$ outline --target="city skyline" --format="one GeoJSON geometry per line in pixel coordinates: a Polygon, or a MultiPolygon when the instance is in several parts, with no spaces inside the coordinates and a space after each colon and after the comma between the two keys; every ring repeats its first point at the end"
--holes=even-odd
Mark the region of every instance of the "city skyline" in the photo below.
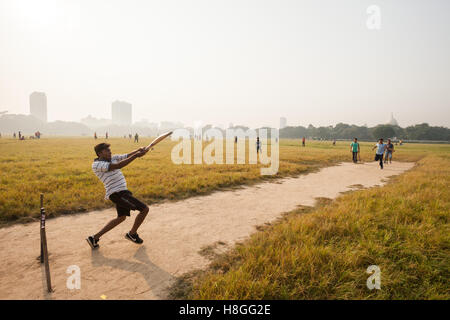
{"type": "MultiPolygon", "coordinates": [[[[196,120],[193,123],[187,124],[181,121],[167,119],[159,121],[149,121],[145,118],[133,121],[132,116],[132,104],[125,101],[116,100],[111,103],[111,109],[110,118],[100,118],[94,117],[90,114],[80,119],[66,120],[58,119],[54,121],[67,121],[83,123],[89,127],[112,125],[119,125],[130,126],[138,123],[143,124],[147,123],[152,126],[155,124],[167,122],[183,124],[185,126],[195,127],[201,124],[204,125],[211,125],[222,128],[226,128],[223,124],[214,122],[206,123],[200,120],[196,120]],[[125,117],[125,119],[120,119],[121,117],[125,117]],[[93,124],[97,122],[97,125],[93,124]]],[[[47,97],[45,92],[38,92],[34,91],[30,96],[29,115],[33,115],[37,118],[47,123],[47,97]],[[33,114],[32,109],[32,98],[34,95],[34,104],[38,103],[40,109],[33,114]]],[[[311,124],[314,126],[311,122],[307,125],[297,124],[288,125],[286,117],[280,117],[279,119],[278,128],[302,126],[306,127],[311,124]]],[[[394,113],[390,112],[389,120],[375,124],[380,125],[386,124],[396,126],[401,126],[394,117],[394,113]]],[[[8,110],[0,112],[0,116],[4,114],[11,114],[8,110]]],[[[238,126],[247,126],[246,122],[235,124],[238,126]]],[[[228,126],[229,128],[234,126],[231,121],[228,126]]],[[[354,123],[339,122],[354,125],[358,125],[354,123]]],[[[335,125],[339,123],[332,124],[326,125],[326,127],[335,125]]],[[[368,126],[366,122],[359,126],[368,126]]],[[[414,123],[417,124],[424,123],[426,122],[414,123]]],[[[267,126],[258,126],[261,127],[269,127],[267,126]]]]}
{"type": "Polygon", "coordinates": [[[133,122],[148,119],[151,123],[168,120],[186,123],[244,123],[251,127],[278,126],[280,116],[286,117],[291,125],[329,126],[342,122],[370,126],[386,122],[387,115],[392,112],[398,117],[400,127],[424,122],[437,126],[450,126],[450,47],[446,31],[450,29],[449,1],[436,0],[426,3],[419,1],[377,1],[381,14],[381,28],[371,31],[366,24],[371,1],[284,1],[231,1],[224,3],[216,1],[195,1],[189,4],[182,1],[148,2],[42,0],[38,2],[22,0],[0,0],[0,109],[24,115],[28,108],[28,94],[33,91],[46,92],[48,120],[78,121],[90,114],[97,119],[109,117],[111,100],[129,101],[133,106],[133,122]]]}

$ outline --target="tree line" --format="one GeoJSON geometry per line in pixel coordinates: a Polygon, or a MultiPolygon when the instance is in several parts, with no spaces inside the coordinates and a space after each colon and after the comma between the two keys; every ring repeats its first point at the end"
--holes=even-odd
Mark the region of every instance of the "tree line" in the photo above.
{"type": "MultiPolygon", "coordinates": [[[[279,133],[280,138],[285,138],[296,139],[304,137],[309,138],[332,140],[335,139],[352,139],[356,136],[360,141],[368,140],[372,141],[381,138],[396,138],[403,140],[418,140],[445,141],[450,142],[450,129],[445,127],[431,126],[426,123],[419,124],[403,128],[399,126],[385,125],[379,125],[374,127],[360,126],[340,123],[334,126],[318,127],[311,125],[307,127],[299,126],[292,126],[281,129],[279,133]]],[[[58,121],[45,123],[30,115],[19,115],[8,114],[4,115],[0,115],[0,134],[11,134],[14,132],[22,131],[22,133],[29,134],[38,131],[46,135],[93,135],[95,130],[99,134],[103,134],[107,131],[112,136],[121,136],[136,132],[140,135],[150,136],[154,136],[158,134],[157,130],[153,128],[146,128],[134,126],[122,126],[112,125],[100,128],[92,129],[81,123],[75,122],[58,121]]],[[[245,131],[250,128],[243,126],[234,126],[233,129],[241,129],[245,131]]],[[[212,125],[207,125],[203,127],[203,132],[212,127],[212,125]]],[[[189,129],[193,132],[193,128],[189,129]]]]}
{"type": "Polygon", "coordinates": [[[384,124],[369,128],[365,126],[350,125],[341,123],[334,126],[320,127],[314,127],[312,124],[307,127],[300,126],[292,127],[287,127],[280,130],[280,138],[299,138],[304,137],[316,139],[324,139],[328,140],[339,139],[352,139],[356,137],[360,140],[376,140],[380,138],[396,138],[400,140],[422,140],[445,141],[450,141],[450,129],[445,127],[431,126],[426,123],[419,124],[403,128],[399,126],[395,126],[384,124]]]}

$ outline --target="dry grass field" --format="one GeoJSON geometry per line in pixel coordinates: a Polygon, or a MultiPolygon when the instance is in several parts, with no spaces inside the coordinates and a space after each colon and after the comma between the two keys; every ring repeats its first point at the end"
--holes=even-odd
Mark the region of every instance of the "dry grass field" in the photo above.
{"type": "MultiPolygon", "coordinates": [[[[303,207],[289,213],[272,225],[262,227],[247,240],[225,253],[213,258],[210,268],[182,278],[173,288],[173,297],[196,299],[449,299],[450,233],[449,223],[450,201],[450,145],[407,144],[396,148],[393,161],[415,161],[417,166],[403,175],[395,177],[385,186],[351,192],[343,195],[335,201],[321,200],[315,208],[303,207]],[[382,289],[370,291],[366,286],[366,269],[371,264],[381,268],[382,289]]],[[[95,157],[93,145],[102,141],[85,138],[53,138],[19,141],[2,137],[0,141],[0,215],[1,225],[37,220],[39,212],[39,194],[44,192],[46,210],[50,217],[109,207],[113,204],[103,199],[105,190],[91,170],[91,163],[95,157]]],[[[174,165],[170,156],[175,142],[165,141],[143,158],[138,159],[123,170],[130,189],[149,204],[165,200],[175,200],[281,177],[298,175],[344,161],[352,161],[348,142],[338,142],[335,147],[328,141],[308,141],[306,147],[300,147],[300,140],[280,140],[280,169],[276,176],[261,176],[259,165],[174,165]]],[[[136,149],[138,145],[127,139],[108,139],[114,153],[125,153],[136,149]]],[[[362,143],[362,161],[373,161],[372,143],[362,143]]],[[[151,138],[143,139],[139,146],[147,145],[151,138]]]]}
{"type": "Polygon", "coordinates": [[[439,153],[436,149],[420,160],[414,169],[395,178],[385,186],[351,192],[340,197],[335,201],[319,201],[317,208],[302,208],[289,213],[280,221],[254,234],[251,238],[227,253],[215,258],[208,271],[195,273],[181,279],[173,289],[173,297],[196,299],[450,299],[450,227],[449,223],[450,203],[450,154],[445,146],[439,153]],[[366,270],[369,265],[377,265],[381,271],[381,290],[369,290],[366,286],[367,275],[366,270]]]}
{"type": "MultiPolygon", "coordinates": [[[[92,161],[96,156],[93,150],[95,144],[105,140],[99,139],[95,141],[91,138],[48,138],[20,141],[5,137],[0,140],[0,161],[1,165],[0,186],[0,224],[35,220],[39,214],[39,194],[44,192],[46,212],[50,217],[110,207],[112,202],[104,200],[104,187],[91,170],[92,161]]],[[[296,175],[343,161],[350,161],[349,142],[338,142],[335,147],[328,141],[319,142],[309,141],[304,149],[299,140],[280,140],[280,164],[278,174],[274,176],[261,176],[260,171],[261,165],[174,165],[171,160],[171,151],[176,142],[169,141],[163,142],[143,158],[138,159],[123,170],[130,190],[149,204],[164,200],[176,200],[217,190],[290,175],[296,175]]],[[[416,161],[431,151],[448,150],[448,146],[438,145],[399,145],[394,156],[396,160],[416,161]]],[[[114,155],[129,152],[150,142],[150,138],[143,138],[138,145],[131,140],[122,138],[113,138],[108,140],[114,155]]],[[[362,161],[371,161],[373,156],[369,143],[362,143],[362,161]]]]}

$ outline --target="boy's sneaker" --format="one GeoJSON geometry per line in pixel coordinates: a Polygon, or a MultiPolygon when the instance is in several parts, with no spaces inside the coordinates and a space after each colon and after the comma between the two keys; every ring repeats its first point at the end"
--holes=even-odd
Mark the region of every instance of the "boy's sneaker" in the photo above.
{"type": "Polygon", "coordinates": [[[94,240],[96,239],[92,236],[89,236],[86,240],[93,250],[94,249],[95,249],[99,247],[98,240],[94,240]]]}
{"type": "Polygon", "coordinates": [[[127,239],[133,242],[138,244],[142,244],[143,242],[143,240],[139,237],[137,233],[132,235],[129,231],[125,236],[127,239]]]}

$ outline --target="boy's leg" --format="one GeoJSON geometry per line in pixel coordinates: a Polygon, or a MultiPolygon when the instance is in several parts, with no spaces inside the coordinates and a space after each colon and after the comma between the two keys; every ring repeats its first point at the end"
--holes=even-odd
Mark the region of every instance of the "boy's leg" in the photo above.
{"type": "Polygon", "coordinates": [[[94,239],[98,241],[102,235],[106,233],[114,228],[121,223],[126,219],[126,216],[120,216],[112,220],[100,231],[96,234],[94,235],[94,239]]]}
{"type": "Polygon", "coordinates": [[[146,207],[136,216],[135,221],[131,230],[130,229],[130,234],[134,235],[135,234],[136,234],[138,229],[146,217],[149,211],[149,209],[150,208],[146,207]]]}
{"type": "Polygon", "coordinates": [[[130,203],[124,201],[124,196],[123,191],[111,194],[109,198],[112,202],[116,204],[117,218],[110,221],[108,223],[101,231],[94,235],[94,239],[97,240],[104,234],[111,230],[121,223],[126,219],[126,216],[130,216],[130,203]]]}
{"type": "Polygon", "coordinates": [[[119,199],[119,202],[125,207],[129,209],[130,210],[138,210],[140,211],[138,215],[136,217],[132,228],[129,233],[132,235],[136,234],[138,229],[144,220],[147,215],[149,211],[149,207],[138,199],[134,197],[130,191],[125,191],[127,192],[122,193],[119,199]]]}

